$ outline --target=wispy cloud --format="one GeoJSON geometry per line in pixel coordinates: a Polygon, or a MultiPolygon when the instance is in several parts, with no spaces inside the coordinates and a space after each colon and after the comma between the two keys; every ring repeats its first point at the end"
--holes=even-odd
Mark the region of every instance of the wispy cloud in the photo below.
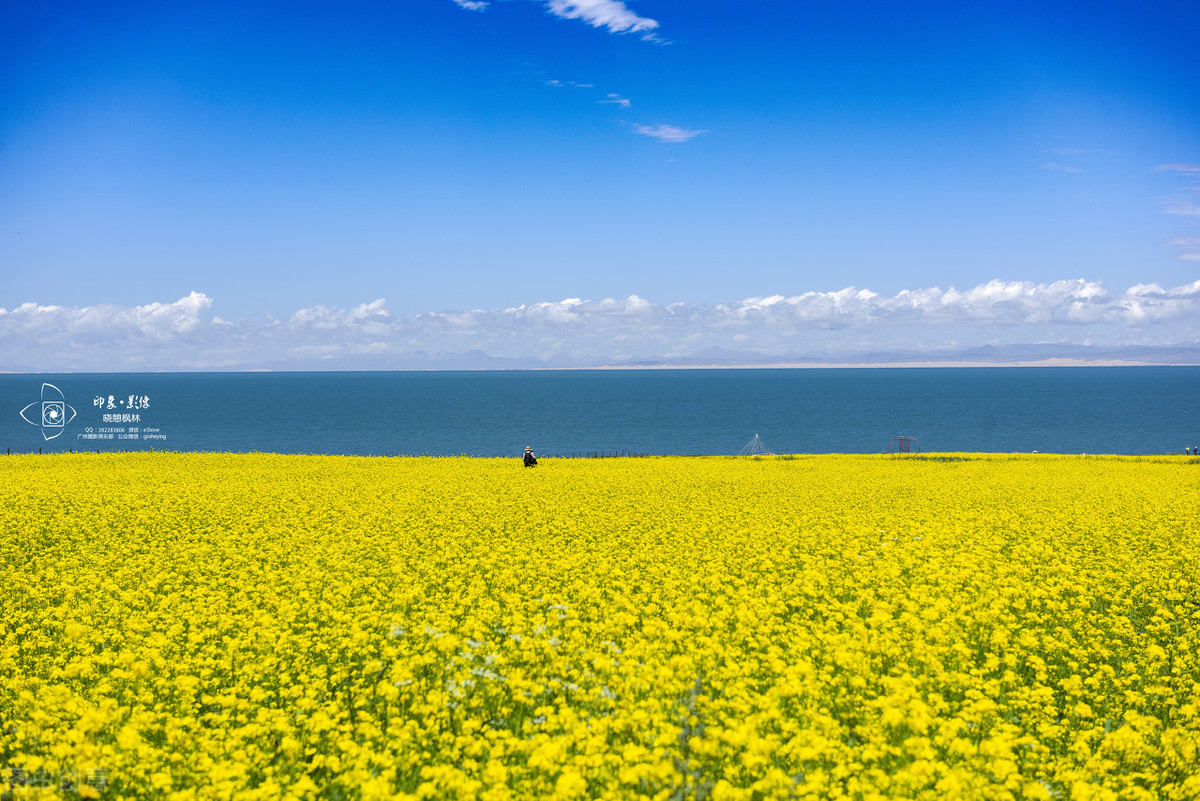
{"type": "Polygon", "coordinates": [[[615,93],[608,93],[605,99],[597,102],[607,104],[616,104],[623,108],[629,108],[631,105],[631,101],[615,93]]]}
{"type": "Polygon", "coordinates": [[[1184,200],[1175,200],[1169,202],[1164,205],[1164,209],[1166,213],[1174,215],[1192,217],[1200,217],[1200,204],[1184,200]]]}
{"type": "Polygon", "coordinates": [[[556,79],[548,79],[543,81],[543,84],[554,87],[566,87],[581,88],[585,89],[594,88],[594,84],[588,83],[582,83],[574,81],[564,81],[556,79]]]}
{"type": "Polygon", "coordinates": [[[1200,177],[1200,164],[1180,163],[1167,163],[1156,166],[1153,171],[1160,172],[1170,172],[1200,177]]]}
{"type": "Polygon", "coordinates": [[[1047,170],[1071,173],[1077,173],[1082,172],[1082,169],[1076,167],[1055,162],[1048,162],[1042,165],[1042,168],[1047,170]]]}
{"type": "Polygon", "coordinates": [[[1177,258],[1187,261],[1200,261],[1200,237],[1178,237],[1167,242],[1166,244],[1177,249],[1177,258]]]}
{"type": "Polygon", "coordinates": [[[1097,282],[1075,279],[1045,283],[994,281],[961,290],[934,288],[905,290],[890,296],[855,287],[789,296],[774,295],[713,304],[682,303],[660,304],[635,295],[593,301],[576,298],[499,309],[392,315],[381,298],[349,308],[318,305],[296,310],[289,318],[228,321],[208,314],[215,302],[198,291],[174,302],[131,307],[108,305],[66,307],[28,303],[0,312],[0,370],[228,369],[264,366],[318,369],[335,359],[386,367],[419,357],[430,366],[439,366],[439,354],[481,353],[491,358],[536,360],[546,364],[606,364],[628,359],[672,359],[715,348],[751,350],[759,354],[835,358],[840,354],[877,350],[934,352],[951,347],[1037,343],[1169,346],[1200,343],[1200,280],[1169,289],[1149,282],[1113,294],[1097,282]]]}
{"type": "MultiPolygon", "coordinates": [[[[1176,162],[1158,165],[1153,171],[1169,173],[1179,177],[1182,185],[1176,188],[1177,194],[1161,201],[1164,213],[1191,219],[1189,227],[1195,229],[1200,222],[1200,204],[1195,193],[1200,191],[1200,164],[1176,162]]],[[[1178,249],[1177,258],[1187,261],[1200,261],[1200,237],[1178,237],[1166,243],[1178,249]]]]}
{"type": "Polygon", "coordinates": [[[662,142],[685,142],[697,136],[709,132],[706,130],[690,130],[671,125],[661,124],[651,126],[639,124],[634,124],[634,130],[639,134],[657,139],[662,142]]]}
{"type": "Polygon", "coordinates": [[[632,11],[620,0],[547,0],[547,8],[553,15],[566,19],[579,19],[594,27],[604,28],[614,33],[651,32],[658,28],[659,24],[656,20],[640,16],[632,11]]]}
{"type": "MultiPolygon", "coordinates": [[[[667,43],[655,32],[659,25],[657,20],[640,16],[628,8],[623,0],[543,0],[548,11],[555,16],[564,19],[580,20],[594,27],[606,29],[611,32],[621,34],[642,32],[642,40],[663,44],[667,43]]],[[[455,4],[462,8],[473,11],[484,11],[491,5],[487,0],[452,0],[455,4]]]]}

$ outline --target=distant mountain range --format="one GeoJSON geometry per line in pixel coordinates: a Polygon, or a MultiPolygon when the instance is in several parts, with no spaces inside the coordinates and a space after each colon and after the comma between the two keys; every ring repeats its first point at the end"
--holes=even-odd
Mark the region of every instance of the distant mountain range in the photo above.
{"type": "MultiPolygon", "coordinates": [[[[754,351],[707,347],[684,356],[661,357],[641,356],[618,360],[580,357],[564,354],[545,357],[494,357],[479,349],[462,352],[438,352],[416,351],[406,353],[338,359],[336,370],[495,370],[550,369],[751,367],[847,365],[869,366],[928,365],[1022,365],[1089,364],[1200,365],[1200,345],[1181,345],[1165,347],[1135,346],[1107,347],[1053,344],[1029,344],[1025,345],[986,346],[934,351],[869,351],[822,356],[807,354],[774,355],[754,351]]],[[[333,364],[289,360],[253,366],[269,370],[328,370],[333,364]]]]}
{"type": "Polygon", "coordinates": [[[686,356],[667,359],[640,359],[620,362],[618,366],[699,366],[782,365],[787,364],[819,366],[825,364],[847,364],[884,366],[900,364],[938,364],[973,363],[993,365],[1068,362],[1084,364],[1101,364],[1120,363],[1158,365],[1200,365],[1200,345],[1179,345],[1166,347],[1138,346],[1105,347],[1063,344],[1023,344],[1025,345],[983,346],[951,350],[925,351],[869,351],[819,357],[808,354],[771,355],[754,352],[712,348],[686,356]]]}
{"type": "MultiPolygon", "coordinates": [[[[1151,365],[1200,366],[1200,345],[1106,347],[1056,344],[1028,344],[1024,345],[985,346],[931,351],[879,350],[840,353],[821,356],[793,353],[780,355],[715,347],[698,350],[687,355],[666,357],[638,356],[619,360],[563,354],[540,357],[496,357],[478,349],[460,352],[438,351],[411,351],[402,353],[345,355],[332,359],[298,357],[241,363],[191,363],[125,367],[128,371],[211,372],[217,371],[500,370],[574,369],[654,369],[853,366],[876,367],[901,366],[962,366],[1151,365]]],[[[66,366],[50,368],[17,363],[2,372],[23,373],[95,371],[66,366]]]]}

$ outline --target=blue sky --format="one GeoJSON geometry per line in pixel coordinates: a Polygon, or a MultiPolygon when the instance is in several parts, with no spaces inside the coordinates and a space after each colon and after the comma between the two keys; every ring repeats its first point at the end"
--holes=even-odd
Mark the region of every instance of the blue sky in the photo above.
{"type": "Polygon", "coordinates": [[[412,353],[479,351],[497,357],[605,363],[630,358],[678,357],[705,348],[820,354],[1030,342],[1162,345],[1200,345],[1200,6],[1192,2],[1040,3],[735,3],[670,0],[423,0],[365,3],[74,3],[49,1],[7,7],[0,22],[0,345],[0,369],[102,369],[360,365],[387,367],[412,353]]]}

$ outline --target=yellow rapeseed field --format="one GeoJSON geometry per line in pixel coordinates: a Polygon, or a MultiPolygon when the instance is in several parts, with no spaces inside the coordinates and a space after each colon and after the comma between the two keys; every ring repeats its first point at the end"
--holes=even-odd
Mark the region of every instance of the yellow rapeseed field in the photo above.
{"type": "Polygon", "coordinates": [[[549,460],[527,470],[516,460],[133,453],[3,457],[0,488],[0,789],[17,798],[713,798],[1194,799],[1200,797],[1200,463],[1186,458],[973,455],[549,460]]]}

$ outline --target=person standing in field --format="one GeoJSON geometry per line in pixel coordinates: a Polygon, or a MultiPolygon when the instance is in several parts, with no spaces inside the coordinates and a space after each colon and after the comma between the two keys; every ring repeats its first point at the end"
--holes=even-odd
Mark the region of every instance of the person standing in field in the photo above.
{"type": "Polygon", "coordinates": [[[535,455],[530,446],[526,446],[523,458],[524,466],[529,467],[536,466],[537,462],[535,455]]]}

